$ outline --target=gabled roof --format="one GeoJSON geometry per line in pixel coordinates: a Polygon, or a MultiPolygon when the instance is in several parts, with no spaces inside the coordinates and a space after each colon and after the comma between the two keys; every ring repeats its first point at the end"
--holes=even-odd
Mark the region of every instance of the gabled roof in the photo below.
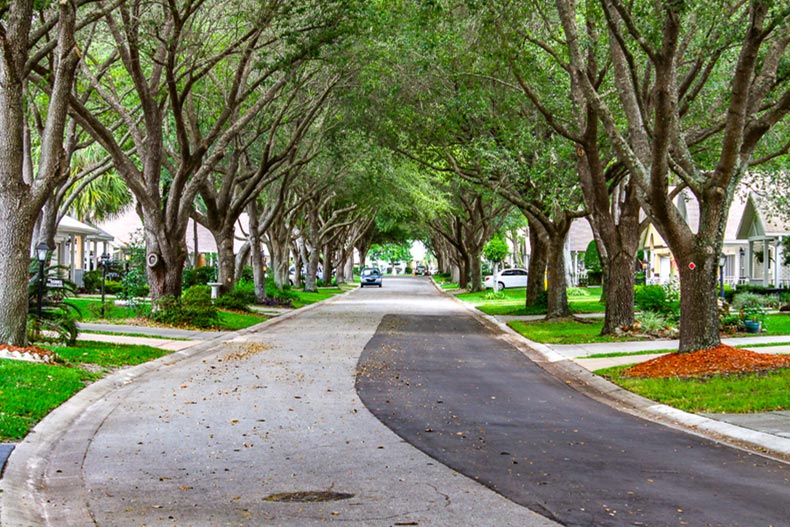
{"type": "Polygon", "coordinates": [[[752,193],[748,197],[742,214],[739,222],[736,238],[745,240],[751,237],[774,236],[781,236],[790,235],[790,225],[775,218],[768,212],[768,208],[765,203],[764,199],[752,193]]]}

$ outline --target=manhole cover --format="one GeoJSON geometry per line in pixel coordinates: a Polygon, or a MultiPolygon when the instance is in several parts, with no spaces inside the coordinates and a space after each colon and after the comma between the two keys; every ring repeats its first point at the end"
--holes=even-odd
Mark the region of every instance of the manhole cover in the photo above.
{"type": "Polygon", "coordinates": [[[315,502],[338,501],[352,498],[355,494],[327,491],[303,491],[299,492],[278,493],[267,496],[263,501],[278,502],[287,502],[296,503],[315,502]]]}

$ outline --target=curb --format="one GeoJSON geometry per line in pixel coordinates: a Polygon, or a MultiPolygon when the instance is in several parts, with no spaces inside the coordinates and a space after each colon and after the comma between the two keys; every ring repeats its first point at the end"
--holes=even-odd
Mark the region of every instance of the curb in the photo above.
{"type": "Polygon", "coordinates": [[[153,371],[185,361],[210,355],[225,342],[275,325],[342,297],[355,289],[351,289],[327,299],[311,304],[244,329],[218,336],[180,351],[174,352],[154,360],[115,372],[86,387],[50,413],[33,428],[23,441],[17,444],[6,463],[0,484],[0,524],[4,527],[59,526],[88,527],[96,524],[90,512],[87,495],[82,480],[82,461],[96,431],[118,403],[108,401],[108,396],[124,389],[153,371]],[[78,446],[52,456],[53,449],[66,440],[78,446]],[[60,462],[57,478],[47,478],[46,469],[55,462],[60,462]],[[62,507],[46,498],[44,491],[64,498],[62,507]]]}
{"type": "Polygon", "coordinates": [[[648,399],[627,390],[595,374],[553,350],[548,346],[527,339],[505,324],[444,291],[432,280],[434,286],[442,293],[461,305],[484,325],[500,335],[524,355],[550,373],[581,393],[609,406],[632,415],[691,433],[702,437],[781,462],[790,463],[790,439],[780,437],[683,411],[648,399]]]}

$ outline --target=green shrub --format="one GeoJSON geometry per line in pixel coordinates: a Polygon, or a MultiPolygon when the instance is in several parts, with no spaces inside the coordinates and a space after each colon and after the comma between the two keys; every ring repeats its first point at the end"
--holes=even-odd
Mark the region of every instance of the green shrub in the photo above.
{"type": "Polygon", "coordinates": [[[781,296],[777,294],[773,294],[765,297],[764,307],[771,309],[778,309],[782,304],[780,297],[781,296]]]}
{"type": "Polygon", "coordinates": [[[200,306],[211,305],[211,290],[210,286],[204,285],[195,285],[187,288],[182,292],[181,303],[187,306],[200,306]]]}
{"type": "Polygon", "coordinates": [[[171,295],[167,295],[158,299],[154,303],[150,317],[154,321],[175,326],[192,326],[202,328],[215,327],[219,320],[218,310],[211,301],[210,286],[202,286],[192,286],[184,291],[180,300],[171,295]]]}
{"type": "Polygon", "coordinates": [[[408,275],[413,274],[413,270],[410,266],[406,266],[404,270],[404,273],[408,275]]]}
{"type": "Polygon", "coordinates": [[[222,295],[218,298],[214,300],[214,305],[219,308],[240,311],[249,311],[249,305],[255,303],[254,286],[251,282],[243,282],[237,284],[233,290],[222,295]]]}
{"type": "Polygon", "coordinates": [[[571,288],[567,288],[567,296],[572,297],[580,297],[587,296],[587,292],[583,289],[578,287],[569,287],[571,288]]]}
{"type": "Polygon", "coordinates": [[[666,307],[667,300],[664,288],[660,285],[635,286],[634,301],[636,307],[643,312],[650,311],[657,313],[663,312],[666,307]]]}
{"type": "Polygon", "coordinates": [[[505,292],[501,291],[496,291],[492,289],[485,294],[483,298],[486,300],[501,300],[506,298],[505,292]]]}
{"type": "Polygon", "coordinates": [[[188,268],[184,270],[183,277],[183,287],[186,289],[196,285],[204,286],[208,283],[212,282],[216,282],[217,276],[216,269],[212,266],[203,266],[195,268],[188,268]]]}
{"type": "Polygon", "coordinates": [[[254,282],[254,275],[252,266],[248,265],[244,265],[242,269],[240,276],[238,278],[238,283],[247,282],[254,282]]]}
{"type": "Polygon", "coordinates": [[[658,335],[662,332],[670,328],[671,324],[664,315],[658,312],[648,310],[642,312],[637,318],[637,319],[641,325],[642,332],[653,335],[658,335]]]}
{"type": "MultiPolygon", "coordinates": [[[[105,281],[105,294],[112,295],[117,295],[123,291],[123,286],[122,282],[114,281],[105,281]]],[[[140,296],[146,296],[145,294],[140,296]]]]}
{"type": "Polygon", "coordinates": [[[731,304],[731,307],[737,311],[739,311],[745,308],[756,307],[764,307],[767,302],[767,297],[751,292],[742,292],[735,295],[731,304]]]}
{"type": "Polygon", "coordinates": [[[121,287],[119,291],[115,293],[119,298],[126,299],[130,299],[148,296],[149,290],[146,273],[142,267],[133,267],[125,273],[121,281],[121,287]]]}
{"type": "Polygon", "coordinates": [[[588,272],[598,273],[602,271],[599,251],[598,251],[596,242],[593,239],[587,246],[584,256],[584,261],[585,267],[588,272]]]}
{"type": "Polygon", "coordinates": [[[733,314],[721,317],[720,322],[720,326],[723,331],[731,330],[732,331],[736,331],[742,329],[743,325],[742,320],[739,314],[733,314]]]}
{"type": "Polygon", "coordinates": [[[73,345],[78,335],[77,321],[81,316],[79,309],[75,306],[64,301],[65,298],[76,296],[76,285],[70,281],[59,277],[61,273],[67,271],[66,266],[45,266],[43,281],[39,282],[39,264],[34,259],[29,266],[27,332],[28,341],[32,343],[37,342],[59,342],[73,345]],[[62,287],[51,287],[47,285],[50,279],[57,279],[61,281],[62,287]],[[39,290],[41,294],[41,305],[39,305],[39,290]]]}
{"type": "Polygon", "coordinates": [[[89,271],[83,274],[83,288],[87,294],[91,294],[100,292],[101,284],[101,270],[94,270],[93,271],[89,271]]]}

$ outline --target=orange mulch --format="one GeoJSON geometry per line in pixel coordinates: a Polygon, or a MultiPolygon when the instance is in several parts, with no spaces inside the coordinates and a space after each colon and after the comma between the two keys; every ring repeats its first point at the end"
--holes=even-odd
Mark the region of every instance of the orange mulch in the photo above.
{"type": "Polygon", "coordinates": [[[714,348],[688,353],[672,353],[632,366],[624,371],[624,375],[632,377],[651,378],[681,377],[685,378],[710,376],[712,375],[748,373],[790,367],[790,355],[763,354],[743,349],[736,348],[723,344],[714,348]]]}

